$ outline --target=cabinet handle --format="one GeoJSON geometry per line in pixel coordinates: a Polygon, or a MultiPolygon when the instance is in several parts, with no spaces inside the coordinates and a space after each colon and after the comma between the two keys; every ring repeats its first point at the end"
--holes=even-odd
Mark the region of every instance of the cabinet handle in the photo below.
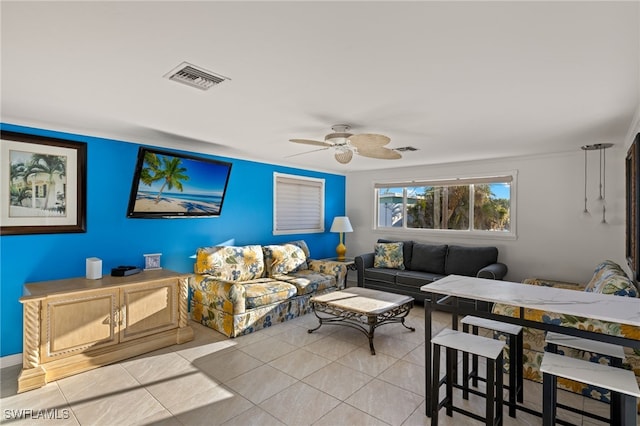
{"type": "Polygon", "coordinates": [[[126,307],[121,307],[119,311],[120,313],[120,321],[119,325],[121,326],[126,324],[126,307]]]}

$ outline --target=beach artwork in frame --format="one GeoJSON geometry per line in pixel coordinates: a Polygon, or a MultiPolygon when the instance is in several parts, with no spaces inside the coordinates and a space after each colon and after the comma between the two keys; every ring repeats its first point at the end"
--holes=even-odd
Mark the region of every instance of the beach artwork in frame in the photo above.
{"type": "Polygon", "coordinates": [[[59,233],[77,233],[86,232],[86,144],[67,140],[2,131],[0,137],[0,235],[42,234],[59,233]]]}
{"type": "Polygon", "coordinates": [[[211,217],[220,216],[232,165],[231,163],[203,156],[192,155],[187,153],[173,152],[140,146],[134,174],[127,213],[128,218],[170,218],[211,217]]]}

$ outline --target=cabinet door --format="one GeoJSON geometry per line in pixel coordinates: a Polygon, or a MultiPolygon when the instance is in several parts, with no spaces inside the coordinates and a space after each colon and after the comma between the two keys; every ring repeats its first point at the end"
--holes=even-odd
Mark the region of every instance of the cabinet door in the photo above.
{"type": "Polygon", "coordinates": [[[177,278],[166,279],[133,285],[129,285],[121,287],[121,308],[124,314],[121,325],[120,338],[122,342],[178,327],[178,305],[179,283],[177,278]]]}
{"type": "Polygon", "coordinates": [[[74,293],[65,295],[48,297],[42,301],[41,330],[41,351],[43,362],[54,360],[86,351],[113,345],[118,343],[118,332],[117,315],[119,303],[119,289],[108,289],[74,293]]]}

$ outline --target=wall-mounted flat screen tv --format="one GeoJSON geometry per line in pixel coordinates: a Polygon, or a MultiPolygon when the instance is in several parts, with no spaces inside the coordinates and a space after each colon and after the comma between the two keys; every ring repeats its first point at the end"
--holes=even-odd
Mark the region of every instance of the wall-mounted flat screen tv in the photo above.
{"type": "Polygon", "coordinates": [[[142,147],[139,150],[126,217],[134,218],[212,217],[220,215],[222,209],[232,165],[231,163],[195,156],[142,147]]]}

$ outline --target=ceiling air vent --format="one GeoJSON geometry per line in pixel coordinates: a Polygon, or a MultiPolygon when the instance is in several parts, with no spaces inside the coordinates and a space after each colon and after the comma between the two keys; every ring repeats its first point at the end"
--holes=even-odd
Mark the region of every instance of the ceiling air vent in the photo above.
{"type": "Polygon", "coordinates": [[[219,84],[226,80],[230,80],[229,78],[211,72],[204,69],[185,62],[184,62],[169,72],[163,77],[203,90],[207,90],[214,86],[219,84]]]}
{"type": "Polygon", "coordinates": [[[400,152],[413,151],[417,151],[418,149],[414,147],[410,146],[406,146],[404,147],[394,148],[394,150],[400,152]]]}

